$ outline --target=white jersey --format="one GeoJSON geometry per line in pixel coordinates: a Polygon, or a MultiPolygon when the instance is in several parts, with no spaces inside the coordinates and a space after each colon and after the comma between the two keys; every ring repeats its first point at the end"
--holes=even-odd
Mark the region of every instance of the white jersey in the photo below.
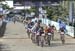
{"type": "Polygon", "coordinates": [[[37,26],[37,23],[34,23],[36,24],[32,27],[31,31],[35,31],[37,26]]]}

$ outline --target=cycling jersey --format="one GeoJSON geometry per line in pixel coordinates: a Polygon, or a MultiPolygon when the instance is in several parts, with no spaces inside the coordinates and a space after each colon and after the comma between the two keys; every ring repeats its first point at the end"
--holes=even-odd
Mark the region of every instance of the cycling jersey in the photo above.
{"type": "Polygon", "coordinates": [[[48,33],[51,33],[51,28],[48,28],[48,33]]]}
{"type": "Polygon", "coordinates": [[[29,26],[27,27],[31,29],[32,27],[31,23],[30,22],[27,26],[29,26]]]}
{"type": "Polygon", "coordinates": [[[48,31],[47,27],[44,31],[47,33],[48,31]]]}

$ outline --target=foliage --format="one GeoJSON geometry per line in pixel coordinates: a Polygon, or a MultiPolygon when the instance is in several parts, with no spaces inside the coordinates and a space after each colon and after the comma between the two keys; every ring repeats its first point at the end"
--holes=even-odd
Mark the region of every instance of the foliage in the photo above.
{"type": "Polygon", "coordinates": [[[30,12],[36,12],[36,8],[35,7],[31,7],[33,8],[29,9],[30,12]]]}
{"type": "Polygon", "coordinates": [[[49,19],[51,19],[55,21],[56,21],[60,16],[63,21],[66,21],[65,17],[66,17],[67,14],[68,16],[68,11],[67,13],[66,8],[64,8],[60,5],[56,7],[49,7],[47,6],[42,8],[45,9],[47,11],[47,15],[49,19]]]}
{"type": "MultiPolygon", "coordinates": [[[[36,7],[31,7],[31,9],[23,9],[22,11],[23,13],[27,13],[30,14],[32,12],[37,13],[37,11],[38,11],[36,7]]],[[[36,15],[37,15],[37,14],[36,13],[36,15]]]]}
{"type": "MultiPolygon", "coordinates": [[[[43,9],[47,11],[47,17],[52,20],[57,21],[59,19],[57,18],[61,18],[64,22],[65,21],[67,20],[65,19],[68,14],[68,13],[67,9],[60,5],[58,6],[50,6],[52,7],[46,6],[42,7],[43,9]]],[[[35,12],[36,16],[37,15],[38,11],[37,7],[31,7],[31,9],[25,10],[22,11],[28,13],[35,12]]]]}
{"type": "Polygon", "coordinates": [[[0,0],[0,2],[4,1],[6,0],[0,0]]]}
{"type": "Polygon", "coordinates": [[[2,4],[2,7],[5,11],[5,9],[12,10],[13,8],[14,7],[10,8],[7,4],[2,4]]]}
{"type": "Polygon", "coordinates": [[[9,9],[10,7],[6,4],[2,4],[3,9],[6,10],[4,9],[9,9]]]}

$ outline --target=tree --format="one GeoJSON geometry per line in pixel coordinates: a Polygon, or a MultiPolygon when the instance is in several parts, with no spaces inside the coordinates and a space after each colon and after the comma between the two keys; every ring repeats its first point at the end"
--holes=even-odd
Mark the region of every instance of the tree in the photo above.
{"type": "Polygon", "coordinates": [[[10,9],[10,7],[6,4],[2,4],[2,8],[5,10],[6,9],[10,9]]]}
{"type": "Polygon", "coordinates": [[[5,10],[6,9],[10,10],[14,8],[12,7],[11,9],[9,6],[6,1],[7,0],[0,0],[0,4],[1,4],[3,9],[5,10]],[[3,2],[4,2],[4,3],[3,4],[3,2]]]}
{"type": "Polygon", "coordinates": [[[30,7],[32,8],[28,10],[31,12],[36,12],[36,8],[35,7],[30,7]]]}
{"type": "Polygon", "coordinates": [[[0,2],[4,1],[6,0],[0,0],[0,2]]]}
{"type": "Polygon", "coordinates": [[[66,21],[65,17],[66,19],[66,15],[68,15],[68,10],[67,12],[66,8],[64,8],[60,5],[55,7],[54,6],[50,7],[46,6],[42,8],[44,9],[48,12],[47,13],[48,18],[55,21],[58,20],[59,17],[61,17],[63,21],[66,21]]]}

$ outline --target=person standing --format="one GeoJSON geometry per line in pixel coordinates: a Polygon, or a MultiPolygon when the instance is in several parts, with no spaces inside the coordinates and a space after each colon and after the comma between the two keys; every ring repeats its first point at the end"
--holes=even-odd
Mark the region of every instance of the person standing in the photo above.
{"type": "Polygon", "coordinates": [[[13,19],[14,25],[16,21],[16,18],[14,16],[13,19]]]}

